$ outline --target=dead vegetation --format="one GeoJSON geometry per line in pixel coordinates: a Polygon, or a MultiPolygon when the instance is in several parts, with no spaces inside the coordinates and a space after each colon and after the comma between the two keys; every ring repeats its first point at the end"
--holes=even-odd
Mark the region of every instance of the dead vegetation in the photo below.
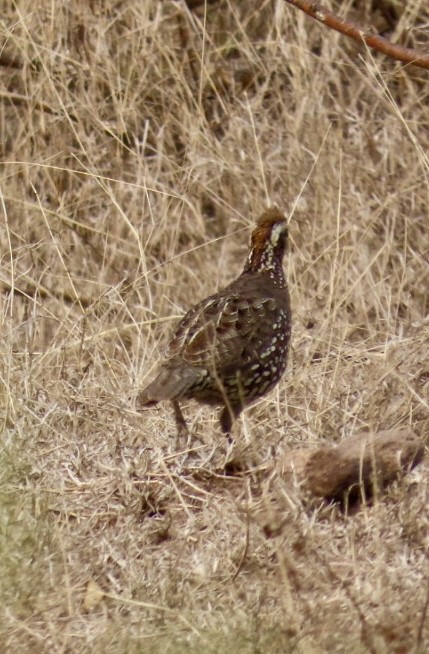
{"type": "MultiPolygon", "coordinates": [[[[425,464],[352,516],[336,508],[283,496],[280,507],[255,472],[293,448],[337,443],[359,431],[411,427],[422,439],[428,434],[429,410],[428,72],[392,62],[321,28],[282,2],[217,2],[192,13],[183,1],[32,2],[3,2],[0,60],[1,231],[1,425],[0,548],[2,561],[0,639],[5,652],[175,652],[424,653],[429,639],[428,484],[425,464]],[[169,406],[136,414],[132,395],[150,377],[174,318],[239,273],[251,223],[269,201],[290,212],[291,250],[286,264],[294,311],[293,345],[288,373],[276,392],[248,412],[236,428],[237,460],[255,473],[225,478],[221,465],[225,447],[213,412],[191,404],[185,409],[195,438],[189,453],[176,443],[169,406]],[[274,513],[275,533],[269,538],[249,509],[257,501],[274,513]]],[[[410,47],[427,47],[428,10],[423,0],[404,3],[391,32],[408,30],[410,47]]],[[[368,0],[351,9],[368,21],[375,9],[368,0]]]]}

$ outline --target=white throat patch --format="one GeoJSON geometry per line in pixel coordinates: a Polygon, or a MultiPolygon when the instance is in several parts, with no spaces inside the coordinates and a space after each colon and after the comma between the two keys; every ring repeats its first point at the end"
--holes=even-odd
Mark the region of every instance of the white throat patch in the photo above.
{"type": "Polygon", "coordinates": [[[271,232],[270,239],[270,243],[274,246],[276,245],[281,235],[285,231],[286,227],[285,223],[279,223],[275,225],[274,225],[271,232]]]}

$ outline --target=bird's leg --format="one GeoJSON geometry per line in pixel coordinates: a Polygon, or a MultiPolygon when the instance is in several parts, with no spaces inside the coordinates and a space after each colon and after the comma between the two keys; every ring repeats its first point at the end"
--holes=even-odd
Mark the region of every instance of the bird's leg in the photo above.
{"type": "Polygon", "coordinates": [[[229,444],[233,444],[233,440],[231,437],[231,431],[233,423],[241,412],[241,407],[232,405],[228,403],[221,412],[219,419],[222,431],[226,436],[229,444]]]}
{"type": "Polygon", "coordinates": [[[172,400],[172,403],[176,425],[178,438],[183,437],[188,437],[189,433],[187,425],[179,404],[178,400],[172,400]]]}
{"type": "Polygon", "coordinates": [[[188,437],[189,435],[188,426],[184,417],[178,401],[176,400],[170,400],[173,407],[174,415],[174,419],[176,423],[177,438],[185,437],[184,436],[188,437]]]}
{"type": "Polygon", "coordinates": [[[222,467],[227,472],[233,463],[234,459],[234,439],[231,435],[232,426],[237,417],[239,416],[242,410],[242,406],[232,405],[228,402],[222,410],[219,418],[222,431],[227,437],[226,449],[224,462],[222,467]]]}
{"type": "Polygon", "coordinates": [[[222,432],[224,433],[229,441],[232,426],[233,418],[230,411],[229,407],[225,406],[221,412],[219,419],[222,432]]]}

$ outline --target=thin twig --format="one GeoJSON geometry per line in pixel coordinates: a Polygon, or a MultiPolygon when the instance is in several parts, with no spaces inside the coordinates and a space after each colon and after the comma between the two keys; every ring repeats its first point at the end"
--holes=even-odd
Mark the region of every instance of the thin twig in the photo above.
{"type": "Polygon", "coordinates": [[[427,615],[429,607],[429,575],[427,581],[427,589],[426,596],[423,608],[421,614],[418,628],[417,632],[416,647],[415,652],[418,654],[423,651],[422,648],[424,644],[423,639],[424,634],[423,633],[427,615]]]}
{"type": "MultiPolygon", "coordinates": [[[[36,100],[32,97],[14,92],[0,90],[0,99],[10,101],[10,103],[18,106],[21,105],[25,105],[30,106],[35,109],[42,110],[52,115],[56,116],[60,116],[59,112],[45,102],[36,100]]],[[[72,115],[72,120],[77,121],[76,117],[72,115]]]]}
{"type": "Polygon", "coordinates": [[[325,9],[321,8],[318,3],[312,0],[284,0],[287,2],[300,9],[316,20],[358,42],[364,43],[368,46],[373,48],[394,59],[415,65],[424,68],[429,69],[429,55],[423,54],[417,50],[394,44],[387,39],[377,34],[372,34],[356,23],[342,18],[325,9]]]}
{"type": "Polygon", "coordinates": [[[232,577],[232,583],[236,580],[243,566],[248,554],[250,543],[250,519],[249,506],[250,492],[249,481],[247,481],[247,489],[246,512],[246,523],[245,542],[243,552],[236,570],[232,577]]]}
{"type": "Polygon", "coordinates": [[[371,654],[376,654],[376,648],[373,636],[373,630],[365,615],[365,614],[351,590],[351,581],[344,579],[336,573],[326,558],[316,549],[314,549],[313,553],[317,561],[325,567],[333,582],[336,586],[340,585],[356,612],[360,621],[362,642],[371,654]]]}

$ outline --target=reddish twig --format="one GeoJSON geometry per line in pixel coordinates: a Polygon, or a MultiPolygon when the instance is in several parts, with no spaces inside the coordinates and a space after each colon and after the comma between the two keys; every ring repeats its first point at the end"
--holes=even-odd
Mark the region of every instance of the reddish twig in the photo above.
{"type": "Polygon", "coordinates": [[[329,11],[320,7],[317,2],[310,0],[287,0],[285,1],[300,9],[316,20],[333,29],[361,43],[363,43],[383,53],[392,58],[424,68],[429,69],[429,55],[423,54],[416,50],[391,43],[389,40],[377,34],[371,33],[352,21],[341,18],[329,11]]]}

